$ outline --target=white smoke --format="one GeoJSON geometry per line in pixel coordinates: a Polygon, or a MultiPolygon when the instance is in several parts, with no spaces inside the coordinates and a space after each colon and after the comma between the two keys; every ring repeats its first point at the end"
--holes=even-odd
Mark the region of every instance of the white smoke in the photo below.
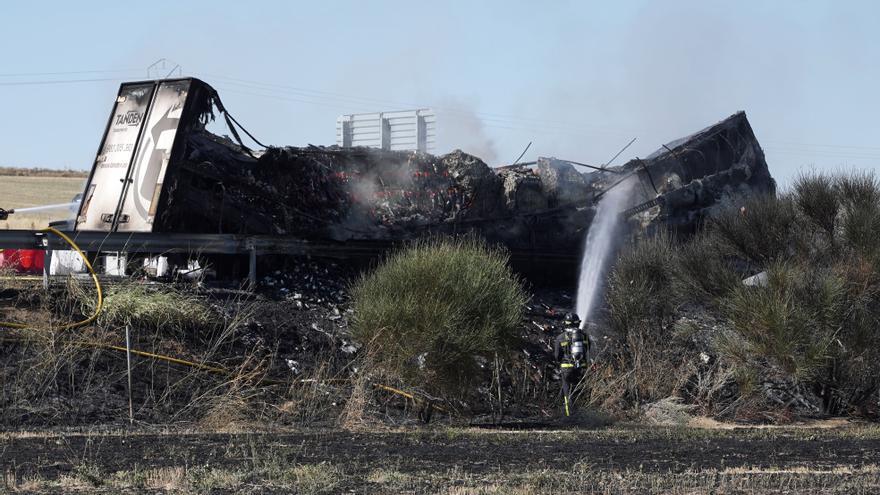
{"type": "Polygon", "coordinates": [[[604,287],[603,276],[606,272],[609,261],[614,250],[621,225],[620,214],[630,203],[634,186],[638,179],[632,178],[625,181],[612,189],[602,197],[598,205],[596,213],[588,231],[581,263],[576,300],[576,312],[584,325],[592,315],[604,287]]]}
{"type": "Polygon", "coordinates": [[[446,98],[436,110],[438,117],[438,143],[437,151],[439,155],[456,149],[460,149],[481,159],[490,166],[497,163],[498,157],[495,142],[487,134],[482,120],[472,109],[475,105],[469,105],[456,99],[446,98]]]}

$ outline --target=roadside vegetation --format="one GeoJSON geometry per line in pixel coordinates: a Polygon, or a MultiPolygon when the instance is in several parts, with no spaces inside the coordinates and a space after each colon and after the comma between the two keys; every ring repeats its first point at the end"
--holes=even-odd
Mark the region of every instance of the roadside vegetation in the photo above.
{"type": "Polygon", "coordinates": [[[418,386],[430,393],[463,399],[469,397],[474,383],[483,378],[481,371],[484,365],[516,348],[524,305],[528,299],[521,282],[509,269],[507,253],[472,237],[453,239],[433,239],[423,240],[393,254],[373,271],[358,279],[352,289],[355,317],[352,336],[364,344],[372,365],[409,386],[418,386]]]}
{"type": "Polygon", "coordinates": [[[682,242],[671,236],[657,236],[639,243],[621,255],[611,277],[607,300],[615,350],[605,357],[608,366],[598,374],[591,401],[613,409],[635,413],[643,405],[674,397],[678,403],[696,407],[701,413],[741,419],[784,420],[806,415],[859,415],[876,417],[880,382],[880,222],[880,182],[871,172],[801,175],[790,192],[773,197],[755,197],[708,218],[702,232],[682,242]]]}
{"type": "MultiPolygon", "coordinates": [[[[5,330],[0,341],[5,355],[0,368],[0,423],[12,427],[113,423],[128,419],[126,357],[124,350],[126,327],[130,331],[132,348],[145,354],[134,354],[131,379],[135,419],[153,422],[186,422],[205,426],[229,428],[264,421],[295,421],[314,414],[329,398],[316,393],[314,386],[294,386],[265,380],[281,366],[273,348],[248,342],[244,331],[256,307],[244,299],[224,300],[222,306],[206,294],[173,285],[147,285],[131,282],[106,287],[103,310],[94,324],[72,330],[64,325],[83,319],[94,312],[95,292],[87,283],[70,279],[66,287],[20,296],[28,310],[9,312],[10,317],[33,328],[5,330]]],[[[315,378],[324,377],[327,369],[315,370],[315,378]]]]}

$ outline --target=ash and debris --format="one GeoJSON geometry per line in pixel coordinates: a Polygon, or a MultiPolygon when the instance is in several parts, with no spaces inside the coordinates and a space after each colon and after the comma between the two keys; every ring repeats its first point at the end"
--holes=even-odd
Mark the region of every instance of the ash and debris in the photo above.
{"type": "Polygon", "coordinates": [[[644,159],[634,159],[623,165],[624,170],[638,172],[645,200],[655,200],[657,205],[638,215],[643,230],[649,234],[670,228],[682,234],[690,234],[697,230],[704,219],[735,202],[750,196],[775,193],[776,185],[771,175],[761,147],[744,112],[739,112],[726,119],[693,134],[669,143],[644,159]]]}
{"type": "Polygon", "coordinates": [[[352,270],[329,261],[301,259],[282,270],[277,270],[259,279],[256,300],[246,303],[252,305],[247,311],[250,315],[244,326],[244,333],[241,337],[242,342],[252,350],[257,349],[266,354],[275,353],[277,360],[273,373],[303,375],[331,362],[336,372],[355,357],[361,346],[350,337],[349,325],[353,313],[348,292],[348,282],[353,275],[352,270]]]}

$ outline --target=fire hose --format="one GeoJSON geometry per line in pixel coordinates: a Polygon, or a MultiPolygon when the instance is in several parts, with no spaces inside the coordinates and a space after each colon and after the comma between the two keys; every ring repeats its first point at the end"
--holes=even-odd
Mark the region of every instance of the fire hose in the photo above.
{"type": "MultiPolygon", "coordinates": [[[[136,349],[95,342],[81,341],[76,341],[75,344],[83,346],[125,352],[151,359],[189,367],[216,374],[231,376],[236,375],[234,371],[224,368],[190,361],[170,356],[153,353],[136,349]]],[[[94,268],[83,251],[79,247],[70,237],[55,228],[49,227],[41,231],[56,235],[66,242],[80,257],[88,270],[95,285],[97,296],[95,309],[92,315],[83,320],[61,326],[58,330],[65,330],[82,327],[95,321],[103,309],[103,290],[94,268]]],[[[414,395],[395,388],[380,384],[373,384],[375,388],[384,390],[414,401],[418,400],[414,395]]],[[[39,330],[26,324],[10,322],[0,322],[0,327],[19,329],[26,329],[39,330]]],[[[264,385],[279,385],[289,383],[281,380],[264,378],[259,382],[264,385]]],[[[7,218],[14,210],[6,210],[0,209],[0,220],[7,218]]],[[[447,414],[447,410],[433,403],[433,408],[447,414]]],[[[24,339],[4,338],[3,341],[20,341],[24,339]]],[[[321,381],[338,381],[333,379],[321,381]]]]}
{"type": "MultiPolygon", "coordinates": [[[[77,322],[64,325],[58,329],[63,330],[76,328],[90,324],[96,320],[103,308],[103,296],[102,287],[95,271],[92,265],[84,253],[72,239],[62,232],[54,228],[50,227],[42,230],[42,232],[51,233],[58,236],[63,240],[79,255],[90,274],[95,285],[97,294],[96,305],[93,314],[84,320],[77,322]]],[[[20,329],[32,329],[29,325],[25,324],[8,322],[0,322],[0,327],[20,329]]],[[[2,212],[0,214],[0,218],[2,218],[2,212]]],[[[10,213],[15,210],[9,210],[10,213]]],[[[7,213],[4,209],[3,213],[7,213]]]]}
{"type": "MultiPolygon", "coordinates": [[[[54,228],[49,227],[41,231],[56,235],[66,242],[80,257],[88,270],[94,282],[97,294],[96,306],[92,315],[83,320],[61,326],[58,330],[66,330],[85,326],[95,321],[103,309],[103,290],[94,268],[83,251],[79,247],[70,237],[54,228]]],[[[96,342],[76,341],[75,344],[88,347],[102,348],[117,351],[126,352],[148,358],[186,366],[218,374],[234,375],[231,370],[185,360],[169,356],[152,353],[140,350],[96,342]]],[[[26,324],[9,322],[0,322],[0,327],[39,330],[26,324]]],[[[275,384],[283,382],[276,380],[263,380],[263,383],[271,382],[275,384]]],[[[0,210],[0,219],[5,214],[7,210],[0,210]]],[[[22,340],[6,338],[6,341],[22,340]]]]}

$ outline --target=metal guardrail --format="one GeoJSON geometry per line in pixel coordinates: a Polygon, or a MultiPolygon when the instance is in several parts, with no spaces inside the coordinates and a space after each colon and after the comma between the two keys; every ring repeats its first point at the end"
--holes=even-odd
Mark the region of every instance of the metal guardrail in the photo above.
{"type": "MultiPolygon", "coordinates": [[[[376,257],[400,244],[391,241],[377,240],[355,240],[343,242],[316,242],[288,236],[219,234],[90,232],[84,231],[64,232],[85,252],[123,252],[135,254],[200,254],[249,255],[249,281],[256,283],[256,263],[258,255],[270,255],[311,256],[325,258],[344,259],[376,257]]],[[[60,238],[41,231],[27,230],[0,230],[0,249],[21,249],[66,250],[70,247],[60,238]]],[[[510,254],[512,261],[527,263],[541,262],[562,263],[577,262],[578,256],[568,253],[541,252],[525,249],[511,249],[510,254]]]]}
{"type": "MultiPolygon", "coordinates": [[[[230,254],[249,254],[249,280],[256,283],[256,263],[257,255],[277,254],[282,255],[316,255],[333,258],[342,258],[374,255],[386,248],[374,245],[352,245],[340,243],[313,243],[302,239],[282,236],[248,236],[229,234],[145,233],[118,233],[77,231],[66,232],[84,252],[123,252],[137,254],[230,254]]],[[[49,251],[70,249],[68,245],[61,239],[41,231],[25,230],[0,230],[0,249],[41,249],[49,251]]]]}
{"type": "MultiPolygon", "coordinates": [[[[244,236],[229,234],[126,233],[86,232],[63,232],[72,238],[82,250],[91,252],[122,251],[132,253],[164,254],[176,253],[239,254],[250,252],[255,249],[265,254],[306,254],[310,248],[310,243],[301,239],[297,239],[273,236],[244,236]]],[[[67,245],[60,239],[40,231],[24,230],[0,230],[0,248],[21,249],[46,249],[53,250],[68,249],[67,245]]]]}

